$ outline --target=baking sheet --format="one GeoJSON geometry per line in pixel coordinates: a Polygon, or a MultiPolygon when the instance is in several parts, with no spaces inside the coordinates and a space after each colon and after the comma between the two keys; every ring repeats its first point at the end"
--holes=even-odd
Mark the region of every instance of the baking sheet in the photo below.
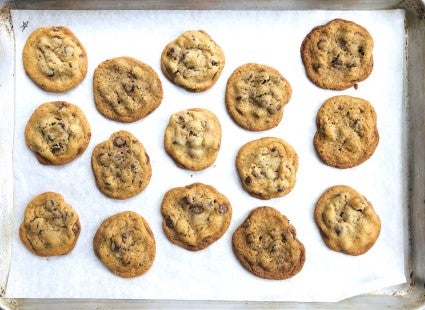
{"type": "Polygon", "coordinates": [[[404,217],[406,181],[403,130],[406,126],[402,104],[404,52],[404,13],[400,10],[387,11],[289,11],[285,12],[255,11],[12,11],[16,40],[16,76],[14,163],[14,214],[12,259],[6,297],[109,298],[144,299],[332,301],[405,282],[404,241],[404,217]],[[337,17],[351,19],[368,28],[375,40],[375,65],[371,76],[356,89],[339,92],[318,89],[306,78],[299,54],[299,48],[304,37],[313,27],[337,17]],[[231,234],[252,209],[262,205],[273,206],[286,215],[297,229],[299,239],[305,244],[307,257],[303,270],[293,278],[283,281],[273,281],[257,278],[243,269],[233,255],[231,248],[231,234]],[[348,94],[369,100],[377,111],[380,143],[373,157],[359,167],[346,170],[338,170],[322,164],[315,154],[312,142],[315,129],[315,115],[323,100],[338,94],[348,94]],[[228,197],[233,207],[233,219],[228,231],[220,240],[201,252],[189,252],[170,243],[163,235],[159,210],[163,194],[172,187],[186,185],[198,181],[213,185],[228,197]],[[100,62],[109,58],[123,55],[136,57],[152,66],[163,81],[164,99],[160,107],[145,119],[132,124],[121,124],[103,118],[96,110],[93,102],[91,84],[93,71],[100,62]],[[283,120],[277,128],[262,133],[253,133],[242,130],[228,117],[224,104],[224,91],[227,78],[236,67],[247,62],[265,63],[278,69],[292,85],[294,95],[285,109],[283,120]],[[324,190],[335,184],[348,184],[366,196],[373,204],[382,221],[381,235],[373,248],[363,256],[353,257],[332,251],[325,246],[313,221],[314,203],[324,190]],[[24,73],[20,57],[23,45],[30,32],[40,26],[63,25],[71,28],[87,49],[89,60],[88,76],[76,89],[64,94],[50,94],[36,87],[24,73]],[[79,105],[84,111],[92,127],[92,140],[87,150],[80,158],[64,167],[41,166],[25,145],[23,133],[26,122],[34,109],[42,103],[53,100],[65,100],[79,105]],[[135,210],[148,220],[157,240],[157,255],[151,270],[140,278],[122,279],[111,274],[93,254],[92,239],[98,226],[104,218],[125,210],[135,210]],[[107,139],[111,133],[121,129],[129,130],[141,140],[151,158],[153,173],[150,185],[140,195],[125,201],[110,200],[97,191],[90,168],[90,156],[95,145],[107,139]],[[263,136],[277,136],[291,143],[301,157],[295,189],[285,197],[266,201],[251,197],[241,189],[234,165],[234,159],[240,145],[263,136]],[[26,204],[37,194],[48,190],[58,191],[79,212],[82,229],[76,248],[66,257],[41,258],[31,254],[21,243],[17,234],[26,204]],[[205,29],[223,49],[226,55],[226,67],[214,88],[199,94],[189,93],[169,83],[160,72],[159,57],[164,46],[187,29],[205,29]],[[162,143],[164,129],[172,112],[193,107],[205,107],[219,116],[223,130],[222,147],[214,166],[200,173],[179,169],[165,153],[162,143]]]}

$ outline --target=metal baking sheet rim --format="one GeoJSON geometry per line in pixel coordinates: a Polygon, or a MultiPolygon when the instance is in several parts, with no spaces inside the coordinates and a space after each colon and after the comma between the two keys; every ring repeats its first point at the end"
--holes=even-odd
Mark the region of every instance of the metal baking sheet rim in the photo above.
{"type": "MultiPolygon", "coordinates": [[[[100,307],[115,308],[159,307],[164,308],[179,308],[183,306],[191,308],[221,307],[254,308],[268,306],[277,306],[281,308],[294,308],[305,307],[318,308],[341,307],[346,308],[390,306],[400,308],[425,309],[425,264],[425,223],[425,167],[423,162],[425,158],[425,130],[423,126],[425,122],[425,35],[425,0],[387,1],[383,0],[370,2],[345,1],[343,8],[340,1],[327,2],[325,9],[406,9],[406,56],[404,105],[409,124],[404,134],[408,147],[408,165],[407,170],[408,204],[406,212],[407,227],[409,227],[406,254],[407,261],[406,272],[410,280],[407,284],[353,297],[336,303],[253,302],[225,301],[186,301],[164,300],[108,300],[86,299],[11,299],[3,298],[6,289],[10,256],[10,244],[13,198],[13,184],[8,180],[13,180],[12,153],[5,149],[13,143],[13,104],[15,91],[14,78],[14,36],[10,16],[10,10],[15,8],[54,9],[62,8],[61,1],[52,3],[44,1],[0,1],[0,94],[4,117],[0,123],[0,170],[3,174],[0,178],[0,211],[2,215],[0,219],[0,230],[3,236],[0,240],[0,307],[6,309],[35,308],[69,308],[73,307],[96,308],[100,307]],[[2,62],[1,59],[13,59],[8,62],[2,62]]],[[[266,3],[235,1],[230,4],[225,1],[205,1],[195,9],[214,9],[218,7],[224,9],[316,9],[308,0],[283,2],[273,0],[266,3]]],[[[144,3],[133,1],[131,8],[147,9],[151,8],[162,9],[195,8],[192,1],[165,2],[161,3],[148,1],[144,3]]],[[[73,9],[84,8],[105,8],[105,1],[75,1],[73,9]]],[[[113,9],[121,9],[114,4],[113,9]]]]}

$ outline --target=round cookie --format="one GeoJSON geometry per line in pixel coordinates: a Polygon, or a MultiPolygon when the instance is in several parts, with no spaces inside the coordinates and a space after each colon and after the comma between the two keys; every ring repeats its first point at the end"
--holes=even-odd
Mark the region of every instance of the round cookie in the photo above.
{"type": "Polygon", "coordinates": [[[294,226],[290,224],[288,219],[275,208],[263,206],[265,207],[259,207],[251,211],[245,220],[236,230],[233,235],[232,240],[233,251],[237,258],[245,269],[257,276],[266,279],[283,280],[295,276],[302,268],[305,261],[305,250],[304,246],[296,237],[296,230],[294,226]]]}
{"type": "Polygon", "coordinates": [[[252,63],[248,63],[241,66],[236,69],[229,78],[227,82],[225,98],[227,110],[234,121],[240,126],[245,129],[253,131],[261,131],[270,129],[276,127],[281,121],[283,114],[283,108],[291,98],[292,90],[288,81],[274,68],[264,65],[252,63]]]}
{"type": "Polygon", "coordinates": [[[295,185],[296,181],[296,174],[298,167],[298,156],[294,149],[282,139],[271,137],[267,137],[251,141],[242,146],[239,151],[236,158],[236,166],[243,188],[256,198],[263,199],[268,199],[281,197],[289,193],[295,185]]]}
{"type": "Polygon", "coordinates": [[[65,92],[77,86],[85,77],[87,73],[87,55],[83,46],[74,34],[68,28],[59,26],[60,27],[43,27],[36,30],[30,34],[23,49],[23,64],[25,71],[34,83],[45,90],[52,92],[65,92]]]}
{"type": "Polygon", "coordinates": [[[98,229],[94,237],[93,242],[94,251],[96,255],[107,268],[113,273],[124,278],[131,278],[139,276],[148,271],[152,265],[155,258],[156,250],[156,245],[154,236],[148,224],[144,218],[135,212],[130,211],[127,211],[113,215],[104,220],[98,229]]]}
{"type": "Polygon", "coordinates": [[[377,118],[375,110],[369,102],[360,98],[345,96],[335,96],[325,101],[318,111],[316,118],[317,130],[314,137],[314,145],[318,154],[325,164],[338,168],[350,168],[359,165],[372,156],[375,151],[379,141],[379,135],[377,127],[377,118]]]}
{"type": "Polygon", "coordinates": [[[190,30],[183,33],[165,47],[161,56],[161,68],[164,75],[173,83],[184,88],[189,91],[196,92],[201,92],[206,90],[213,86],[219,77],[223,69],[225,62],[225,56],[220,46],[203,30],[194,31],[190,30]]]}
{"type": "Polygon", "coordinates": [[[335,19],[326,24],[314,28],[305,38],[301,47],[301,55],[307,76],[313,83],[322,88],[336,90],[343,90],[353,86],[367,78],[373,70],[373,39],[368,31],[363,27],[353,22],[341,19],[335,19]]]}
{"type": "Polygon", "coordinates": [[[230,203],[226,197],[220,193],[212,186],[200,183],[195,183],[187,186],[174,188],[168,191],[164,196],[161,206],[161,213],[163,217],[163,230],[168,239],[173,243],[191,251],[196,251],[204,249],[217,240],[225,233],[229,226],[232,215],[232,209],[230,203]]]}
{"type": "Polygon", "coordinates": [[[321,197],[316,204],[314,214],[315,221],[327,246],[333,250],[345,253],[351,255],[360,255],[368,251],[375,243],[380,233],[381,225],[379,217],[375,212],[372,205],[366,198],[350,187],[341,185],[330,187],[321,197]]]}
{"type": "Polygon", "coordinates": [[[204,169],[210,166],[215,162],[220,146],[222,133],[221,126],[217,117],[211,112],[205,109],[195,108],[177,112],[171,115],[170,119],[165,131],[164,140],[164,146],[167,152],[174,160],[178,165],[184,168],[195,171],[204,169]]]}
{"type": "Polygon", "coordinates": [[[74,209],[66,203],[61,195],[53,192],[46,192],[37,196],[30,201],[24,212],[24,220],[20,226],[19,233],[20,238],[26,247],[33,253],[40,256],[48,256],[65,255],[72,251],[78,239],[81,228],[78,215],[74,209]]]}
{"type": "Polygon", "coordinates": [[[95,177],[97,186],[102,193],[111,198],[120,199],[126,199],[135,196],[144,190],[149,183],[152,172],[149,158],[142,144],[129,132],[123,130],[118,132],[113,133],[108,140],[99,144],[94,148],[91,159],[92,167],[95,177]]]}
{"type": "Polygon", "coordinates": [[[93,79],[93,91],[95,104],[99,112],[107,118],[113,120],[126,123],[134,122],[143,118],[155,110],[161,103],[163,96],[162,84],[156,72],[148,65],[136,59],[129,57],[119,57],[104,61],[95,69],[93,79]]]}
{"type": "Polygon", "coordinates": [[[46,102],[39,106],[32,114],[25,127],[25,140],[27,145],[36,155],[39,162],[43,164],[60,165],[65,164],[73,160],[82,154],[89,144],[91,137],[91,132],[89,124],[82,110],[77,105],[62,101],[46,102]]]}

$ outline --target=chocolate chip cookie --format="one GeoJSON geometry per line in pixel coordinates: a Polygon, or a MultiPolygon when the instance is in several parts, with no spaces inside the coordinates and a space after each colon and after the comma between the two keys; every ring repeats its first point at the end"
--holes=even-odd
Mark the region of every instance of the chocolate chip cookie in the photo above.
{"type": "Polygon", "coordinates": [[[316,204],[314,215],[315,221],[327,246],[333,250],[345,253],[351,255],[360,255],[368,251],[375,243],[380,233],[381,225],[380,219],[374,210],[372,204],[363,196],[349,186],[338,185],[330,188],[326,191],[322,195],[316,204]]]}
{"type": "Polygon", "coordinates": [[[195,251],[204,249],[220,238],[225,233],[229,226],[232,215],[232,209],[230,203],[226,197],[220,193],[212,186],[200,183],[196,183],[183,187],[179,187],[169,190],[164,196],[161,207],[161,213],[163,217],[163,222],[162,226],[165,234],[171,242],[188,250],[195,251]]]}
{"type": "Polygon", "coordinates": [[[45,90],[52,92],[65,92],[77,86],[85,77],[87,73],[87,55],[83,46],[71,30],[65,27],[57,26],[59,27],[43,27],[36,30],[30,34],[23,49],[23,64],[25,71],[32,81],[45,90]]]}
{"type": "Polygon", "coordinates": [[[375,151],[379,141],[379,135],[377,127],[377,118],[376,113],[372,105],[367,101],[363,99],[349,96],[335,96],[325,101],[318,111],[316,119],[317,129],[314,138],[314,145],[319,156],[327,165],[338,168],[350,168],[359,165],[372,156],[375,151]]]}
{"type": "Polygon", "coordinates": [[[234,121],[240,126],[245,129],[253,131],[261,131],[270,129],[276,127],[281,121],[283,114],[283,107],[287,104],[291,97],[292,91],[290,84],[277,70],[269,66],[253,63],[248,63],[237,68],[230,77],[227,82],[225,98],[227,110],[234,121]]]}
{"type": "Polygon", "coordinates": [[[298,156],[294,149],[288,143],[281,139],[273,137],[266,137],[245,143],[240,149],[236,158],[236,166],[243,188],[255,197],[262,199],[268,199],[281,197],[289,193],[295,185],[296,181],[296,174],[298,167],[298,156]]]}
{"type": "Polygon", "coordinates": [[[313,83],[322,88],[336,90],[343,90],[356,85],[367,78],[373,70],[373,48],[374,44],[373,39],[367,29],[351,21],[340,19],[335,19],[326,24],[314,28],[305,38],[301,47],[301,55],[307,76],[313,83]]]}
{"type": "Polygon", "coordinates": [[[33,253],[40,256],[48,256],[65,255],[72,251],[75,246],[79,236],[81,228],[77,212],[69,205],[64,200],[60,194],[52,192],[46,192],[37,196],[30,201],[24,212],[24,220],[20,226],[19,233],[20,238],[26,247],[33,253]]]}
{"type": "Polygon", "coordinates": [[[154,262],[156,251],[156,245],[154,236],[148,224],[144,218],[135,212],[130,211],[126,211],[114,215],[104,220],[98,229],[94,237],[93,244],[95,254],[112,273],[124,278],[131,278],[139,276],[147,272],[154,262]]]}
{"type": "Polygon", "coordinates": [[[81,155],[87,147],[91,138],[91,132],[89,124],[82,110],[77,105],[62,101],[46,102],[39,106],[32,114],[26,125],[25,132],[25,140],[27,145],[36,155],[39,162],[43,164],[60,165],[66,164],[81,155]]]}
{"type": "Polygon", "coordinates": [[[99,144],[94,148],[91,160],[97,186],[102,193],[111,198],[120,199],[126,199],[135,196],[144,190],[149,183],[152,174],[150,160],[141,142],[129,132],[122,130],[111,135],[108,140],[99,144]]]}
{"type": "Polygon", "coordinates": [[[246,219],[235,231],[232,238],[233,251],[237,258],[245,269],[257,276],[266,279],[283,280],[292,277],[301,271],[305,261],[305,250],[304,246],[296,237],[296,230],[294,226],[290,224],[288,219],[276,209],[267,206],[257,208],[251,211],[246,219]]]}
{"type": "Polygon", "coordinates": [[[165,47],[161,56],[161,68],[163,73],[171,82],[188,90],[194,92],[201,92],[206,90],[213,86],[219,77],[223,69],[225,62],[225,57],[221,48],[205,31],[201,30],[195,31],[191,30],[183,33],[165,47]]]}
{"type": "Polygon", "coordinates": [[[93,91],[96,107],[100,113],[109,119],[126,123],[134,122],[145,117],[156,109],[161,103],[163,96],[162,84],[156,72],[148,65],[134,58],[128,57],[119,57],[104,61],[94,70],[93,85],[93,91]]]}
{"type": "Polygon", "coordinates": [[[179,166],[191,170],[202,170],[212,165],[215,161],[220,148],[222,132],[220,123],[217,117],[211,112],[205,109],[195,108],[177,112],[171,115],[170,119],[165,131],[164,140],[164,146],[167,152],[179,166]]]}

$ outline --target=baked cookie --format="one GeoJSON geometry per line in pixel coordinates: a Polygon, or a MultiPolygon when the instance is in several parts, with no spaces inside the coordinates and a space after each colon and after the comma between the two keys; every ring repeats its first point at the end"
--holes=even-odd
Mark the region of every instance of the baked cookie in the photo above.
{"type": "Polygon", "coordinates": [[[93,244],[95,254],[112,273],[124,278],[131,278],[139,276],[148,271],[152,265],[155,258],[156,250],[156,245],[154,236],[148,224],[144,218],[135,212],[130,211],[126,211],[114,215],[104,220],[98,229],[94,237],[93,244]]]}
{"type": "Polygon", "coordinates": [[[227,198],[212,186],[200,183],[196,183],[183,187],[173,188],[166,193],[163,199],[161,207],[161,213],[163,217],[163,223],[162,225],[164,233],[171,242],[188,250],[195,251],[204,249],[217,240],[225,233],[229,226],[232,215],[232,208],[227,198]]]}
{"type": "Polygon", "coordinates": [[[252,63],[248,63],[237,68],[230,77],[227,82],[225,98],[227,110],[234,121],[240,126],[245,129],[253,131],[261,131],[270,129],[276,127],[281,121],[283,114],[283,108],[291,98],[292,90],[288,81],[274,68],[264,65],[252,63]]]}
{"type": "Polygon", "coordinates": [[[177,112],[171,115],[170,119],[165,131],[164,140],[164,146],[167,152],[179,166],[191,170],[201,170],[210,166],[215,162],[220,146],[222,133],[221,126],[217,117],[211,112],[205,109],[195,108],[177,112]]]}
{"type": "Polygon", "coordinates": [[[301,55],[307,76],[313,83],[322,88],[336,90],[343,90],[356,85],[367,78],[370,74],[373,68],[373,39],[368,31],[363,27],[353,22],[341,19],[335,19],[326,24],[314,28],[305,38],[301,47],[301,55]]]}
{"type": "Polygon", "coordinates": [[[288,219],[276,209],[264,206],[266,207],[259,207],[251,211],[246,219],[236,230],[233,235],[232,240],[233,251],[237,258],[245,269],[257,276],[262,278],[278,280],[282,280],[295,276],[302,268],[305,261],[305,250],[304,246],[296,237],[296,230],[294,226],[290,224],[288,219]]]}
{"type": "Polygon", "coordinates": [[[298,167],[298,156],[294,149],[282,139],[271,137],[266,137],[245,143],[240,149],[236,158],[236,166],[243,188],[252,195],[260,199],[268,199],[281,197],[289,193],[295,185],[296,181],[296,174],[298,167]]]}
{"type": "Polygon", "coordinates": [[[60,194],[52,192],[46,192],[37,196],[30,201],[24,212],[24,220],[20,226],[19,233],[20,238],[26,247],[33,253],[40,256],[48,256],[65,255],[72,251],[78,239],[81,228],[77,212],[69,205],[64,200],[60,194]]]}
{"type": "Polygon", "coordinates": [[[43,27],[36,30],[30,34],[23,49],[23,62],[24,70],[34,83],[43,89],[52,92],[65,92],[77,86],[85,77],[87,73],[87,54],[82,44],[72,32],[67,27],[43,27]]]}
{"type": "Polygon", "coordinates": [[[97,186],[102,193],[111,198],[120,199],[126,199],[135,196],[144,190],[150,181],[152,172],[149,157],[141,143],[129,132],[122,130],[111,135],[108,140],[99,144],[94,148],[91,159],[92,167],[95,177],[97,186]]]}
{"type": "Polygon", "coordinates": [[[156,72],[148,65],[136,59],[129,57],[119,57],[104,61],[95,69],[93,79],[93,91],[96,107],[100,113],[109,119],[121,122],[129,123],[139,120],[143,118],[155,110],[161,103],[163,96],[162,84],[156,72]]]}
{"type": "Polygon", "coordinates": [[[314,138],[314,145],[319,156],[327,165],[338,168],[350,168],[359,165],[372,156],[379,142],[379,135],[377,127],[377,117],[374,109],[368,101],[359,98],[347,96],[335,96],[325,101],[318,111],[316,119],[317,129],[314,138]]]}
{"type": "Polygon", "coordinates": [[[82,154],[89,144],[91,137],[91,131],[90,126],[82,110],[77,105],[62,101],[46,102],[39,106],[32,114],[26,125],[25,132],[25,140],[27,145],[36,155],[39,162],[43,164],[60,165],[65,164],[73,160],[82,154]]]}
{"type": "Polygon", "coordinates": [[[345,253],[351,255],[360,255],[368,251],[375,243],[380,233],[381,225],[379,217],[375,212],[371,203],[363,196],[349,186],[338,185],[330,188],[321,196],[316,204],[314,214],[315,221],[327,246],[333,250],[345,253]]]}
{"type": "Polygon", "coordinates": [[[194,92],[201,92],[206,90],[213,86],[219,77],[223,69],[225,62],[225,56],[220,46],[218,46],[206,32],[202,30],[196,31],[187,31],[183,33],[165,47],[161,56],[161,68],[163,73],[171,82],[188,90],[194,92]]]}

